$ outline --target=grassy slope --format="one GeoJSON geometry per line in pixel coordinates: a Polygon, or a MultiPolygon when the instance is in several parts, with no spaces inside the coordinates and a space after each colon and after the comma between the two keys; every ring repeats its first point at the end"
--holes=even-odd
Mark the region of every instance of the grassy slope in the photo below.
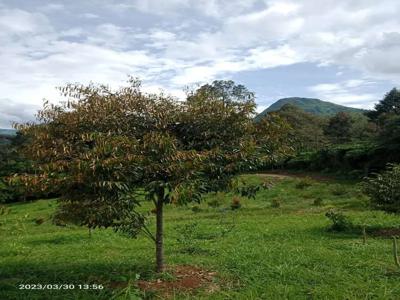
{"type": "MultiPolygon", "coordinates": [[[[200,205],[201,211],[195,213],[188,207],[169,207],[166,212],[166,258],[168,264],[188,264],[197,265],[219,272],[221,290],[211,295],[200,291],[195,297],[207,299],[397,299],[400,293],[400,273],[394,271],[390,239],[370,238],[364,246],[359,235],[326,232],[328,221],[323,214],[331,207],[342,208],[359,221],[382,226],[400,223],[400,218],[369,211],[365,208],[366,199],[358,190],[354,183],[316,183],[304,189],[294,187],[299,179],[283,180],[269,190],[261,191],[255,200],[242,200],[243,207],[236,211],[221,209],[229,206],[232,195],[219,195],[223,205],[219,208],[207,207],[207,200],[200,205]],[[178,234],[176,228],[196,222],[190,238],[196,252],[191,254],[182,251],[184,247],[177,242],[178,234]],[[235,229],[225,236],[214,239],[209,237],[221,232],[224,222],[230,223],[233,217],[236,223],[235,229]],[[316,207],[311,204],[317,196],[323,198],[324,206],[316,207]],[[271,208],[271,199],[277,199],[282,202],[281,208],[271,208]]],[[[101,292],[87,291],[17,291],[18,283],[105,283],[116,281],[123,281],[138,274],[145,279],[154,278],[153,267],[153,246],[146,238],[130,239],[116,234],[109,230],[95,230],[91,239],[86,229],[75,227],[60,228],[46,222],[41,225],[35,225],[34,218],[49,217],[57,204],[53,201],[39,201],[29,204],[10,205],[11,213],[0,216],[0,299],[109,299],[115,290],[108,288],[101,292]]],[[[265,180],[253,175],[246,178],[250,181],[257,182],[265,180]]],[[[178,299],[194,299],[181,294],[178,299]]],[[[151,209],[146,203],[143,209],[151,209]]]]}

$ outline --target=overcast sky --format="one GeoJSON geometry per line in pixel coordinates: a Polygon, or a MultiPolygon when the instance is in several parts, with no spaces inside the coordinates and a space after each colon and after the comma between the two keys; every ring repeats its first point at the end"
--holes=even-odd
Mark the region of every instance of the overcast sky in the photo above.
{"type": "Polygon", "coordinates": [[[392,0],[182,0],[121,0],[117,1],[95,0],[65,1],[21,0],[0,0],[0,127],[7,128],[12,121],[23,122],[31,119],[44,98],[55,101],[59,98],[55,87],[70,82],[98,82],[117,87],[125,83],[128,74],[142,79],[144,87],[150,91],[162,90],[182,98],[184,87],[219,79],[231,79],[243,84],[256,93],[260,111],[281,97],[296,96],[314,97],[348,106],[369,108],[389,90],[400,83],[400,0],[392,0]]]}

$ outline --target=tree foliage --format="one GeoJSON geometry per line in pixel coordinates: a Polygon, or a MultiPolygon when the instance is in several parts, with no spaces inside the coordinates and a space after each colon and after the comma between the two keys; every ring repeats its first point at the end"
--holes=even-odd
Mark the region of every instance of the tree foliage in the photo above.
{"type": "Polygon", "coordinates": [[[8,135],[3,137],[3,143],[0,143],[0,202],[12,202],[28,198],[32,198],[32,195],[27,194],[22,185],[11,185],[8,178],[16,173],[27,172],[32,172],[31,162],[25,159],[18,150],[25,141],[24,137],[19,132],[15,136],[8,135]]]}
{"type": "Polygon", "coordinates": [[[270,114],[276,114],[286,121],[290,127],[287,138],[291,141],[291,143],[297,152],[317,150],[323,148],[328,142],[324,135],[323,128],[326,122],[327,121],[323,118],[307,112],[291,104],[286,104],[278,111],[270,114]]]}
{"type": "Polygon", "coordinates": [[[324,129],[324,133],[336,144],[351,141],[351,133],[353,120],[349,114],[344,112],[339,112],[330,118],[327,125],[324,129]]]}
{"type": "Polygon", "coordinates": [[[92,228],[101,227],[111,227],[118,231],[128,232],[133,236],[142,231],[156,242],[157,269],[162,271],[163,261],[162,249],[163,215],[163,205],[171,203],[180,204],[200,200],[203,193],[226,189],[235,175],[277,158],[290,150],[283,142],[281,136],[287,128],[281,120],[266,120],[261,124],[254,124],[255,105],[254,98],[244,87],[235,85],[231,82],[214,82],[188,94],[187,101],[178,101],[168,96],[142,93],[138,80],[130,79],[129,85],[115,91],[104,85],[71,85],[61,88],[61,93],[69,99],[61,105],[46,104],[38,115],[38,123],[25,124],[18,127],[31,143],[23,151],[35,161],[37,173],[17,176],[14,181],[22,182],[30,189],[57,193],[61,195],[57,216],[92,228]],[[152,234],[146,224],[146,217],[137,209],[143,196],[154,203],[156,214],[156,236],[152,234]]]}
{"type": "Polygon", "coordinates": [[[374,110],[370,111],[366,115],[373,120],[378,121],[378,119],[383,117],[387,115],[400,115],[400,92],[398,89],[394,88],[392,90],[388,92],[385,96],[380,102],[376,104],[374,110]]]}
{"type": "Polygon", "coordinates": [[[371,203],[374,208],[382,210],[389,212],[400,213],[400,164],[394,164],[389,166],[386,170],[380,174],[378,174],[374,177],[367,178],[364,183],[364,190],[371,198],[371,203]]]}

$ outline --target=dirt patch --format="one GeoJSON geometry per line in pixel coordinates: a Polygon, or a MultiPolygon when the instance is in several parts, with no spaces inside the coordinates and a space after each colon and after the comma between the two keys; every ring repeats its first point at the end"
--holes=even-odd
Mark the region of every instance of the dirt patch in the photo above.
{"type": "Polygon", "coordinates": [[[331,181],[335,178],[328,176],[323,175],[316,173],[292,173],[287,171],[275,170],[274,171],[270,171],[266,173],[260,173],[254,174],[263,177],[269,177],[278,179],[299,178],[305,178],[307,177],[313,179],[317,181],[331,181]]]}
{"type": "Polygon", "coordinates": [[[138,281],[138,287],[145,292],[153,292],[165,299],[171,297],[178,292],[193,293],[199,289],[203,289],[207,291],[205,292],[212,293],[220,288],[213,282],[216,276],[216,272],[211,272],[198,267],[185,265],[187,266],[181,266],[167,267],[165,271],[169,273],[174,277],[170,280],[159,279],[151,281],[144,281],[142,280],[138,281]]]}
{"type": "Polygon", "coordinates": [[[395,236],[399,237],[400,235],[400,228],[383,228],[385,229],[380,229],[373,232],[372,233],[373,236],[387,237],[391,237],[395,236]]]}

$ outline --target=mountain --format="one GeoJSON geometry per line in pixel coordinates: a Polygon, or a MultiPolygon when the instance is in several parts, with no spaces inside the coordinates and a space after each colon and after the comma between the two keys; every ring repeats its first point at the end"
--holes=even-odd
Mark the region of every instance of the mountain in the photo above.
{"type": "Polygon", "coordinates": [[[271,105],[266,109],[255,117],[259,119],[266,115],[268,112],[277,111],[283,106],[287,104],[291,104],[296,106],[307,112],[322,116],[328,116],[336,114],[338,112],[361,113],[365,112],[366,110],[349,107],[336,104],[318,99],[310,98],[293,97],[289,98],[284,98],[277,101],[271,105]]]}
{"type": "Polygon", "coordinates": [[[0,135],[3,136],[15,136],[16,134],[16,130],[12,129],[1,129],[0,127],[0,135]]]}

